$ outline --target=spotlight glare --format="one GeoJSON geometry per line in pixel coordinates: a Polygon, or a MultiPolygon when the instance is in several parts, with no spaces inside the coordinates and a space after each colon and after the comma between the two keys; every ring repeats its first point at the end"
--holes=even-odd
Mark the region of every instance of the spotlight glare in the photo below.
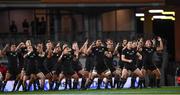
{"type": "Polygon", "coordinates": [[[164,10],[149,10],[149,13],[160,13],[164,12],[164,10]]]}
{"type": "Polygon", "coordinates": [[[171,16],[157,15],[159,16],[153,16],[151,20],[157,19],[168,20],[175,20],[175,17],[171,16]]]}
{"type": "Polygon", "coordinates": [[[144,21],[145,19],[144,18],[140,18],[140,21],[144,21]]]}
{"type": "Polygon", "coordinates": [[[143,17],[144,15],[144,13],[136,13],[135,16],[138,17],[143,17]]]}
{"type": "Polygon", "coordinates": [[[171,11],[166,11],[162,12],[162,14],[167,15],[171,15],[175,16],[175,12],[171,11]]]}

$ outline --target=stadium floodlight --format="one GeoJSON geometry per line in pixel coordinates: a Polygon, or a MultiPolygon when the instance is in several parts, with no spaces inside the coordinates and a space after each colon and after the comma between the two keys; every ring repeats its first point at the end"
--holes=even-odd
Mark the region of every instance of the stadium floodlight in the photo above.
{"type": "Polygon", "coordinates": [[[138,17],[144,17],[144,13],[136,13],[135,16],[138,17]]]}
{"type": "Polygon", "coordinates": [[[161,19],[167,17],[164,15],[157,15],[156,17],[156,15],[152,17],[155,19],[161,19]]]}
{"type": "Polygon", "coordinates": [[[171,15],[175,16],[175,12],[173,11],[166,11],[162,12],[162,14],[167,15],[171,15]]]}
{"type": "Polygon", "coordinates": [[[140,18],[140,21],[144,21],[145,19],[144,18],[140,18]]]}
{"type": "Polygon", "coordinates": [[[171,20],[175,20],[175,17],[171,16],[159,15],[156,16],[156,15],[152,17],[152,20],[157,19],[162,19],[167,20],[165,19],[171,20]]]}
{"type": "Polygon", "coordinates": [[[154,10],[149,10],[149,13],[161,13],[165,11],[161,9],[152,9],[154,10]]]}

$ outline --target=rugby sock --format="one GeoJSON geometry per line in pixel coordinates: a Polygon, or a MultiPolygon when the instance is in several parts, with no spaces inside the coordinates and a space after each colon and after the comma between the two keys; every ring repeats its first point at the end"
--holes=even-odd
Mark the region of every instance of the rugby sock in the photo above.
{"type": "Polygon", "coordinates": [[[61,82],[60,81],[56,81],[56,85],[54,90],[59,90],[59,87],[61,82]]]}
{"type": "Polygon", "coordinates": [[[131,87],[129,88],[135,88],[135,85],[136,77],[133,76],[131,79],[131,87]]]}
{"type": "Polygon", "coordinates": [[[23,91],[27,91],[26,87],[27,87],[26,81],[25,83],[24,81],[22,85],[23,87],[23,91]]]}
{"type": "Polygon", "coordinates": [[[118,82],[119,82],[118,78],[115,78],[114,83],[114,89],[117,84],[117,89],[118,87],[118,82]]]}
{"type": "Polygon", "coordinates": [[[82,78],[81,85],[81,89],[84,89],[85,87],[86,79],[84,78],[82,78]]]}
{"type": "Polygon", "coordinates": [[[113,83],[112,78],[109,79],[110,81],[109,80],[111,88],[112,88],[116,87],[114,86],[115,84],[115,82],[113,86],[113,83]]]}
{"type": "Polygon", "coordinates": [[[149,85],[152,89],[153,87],[153,76],[151,74],[149,77],[149,85]]]}
{"type": "Polygon", "coordinates": [[[0,90],[1,92],[1,88],[3,84],[2,85],[2,81],[0,81],[0,90]]]}
{"type": "Polygon", "coordinates": [[[77,89],[78,81],[79,80],[74,80],[73,83],[73,89],[77,89]]]}
{"type": "Polygon", "coordinates": [[[17,86],[16,92],[17,91],[19,91],[20,86],[21,86],[23,81],[21,80],[20,80],[17,86]]]}
{"type": "Polygon", "coordinates": [[[30,91],[30,89],[33,83],[32,81],[29,81],[28,87],[28,91],[30,91]]]}
{"type": "Polygon", "coordinates": [[[105,89],[109,89],[108,88],[109,81],[105,82],[105,89]]]}
{"type": "Polygon", "coordinates": [[[142,80],[144,79],[140,78],[138,83],[138,87],[142,88],[142,80]]]}
{"type": "Polygon", "coordinates": [[[153,76],[153,87],[157,86],[156,85],[156,78],[157,77],[153,76]]]}
{"type": "Polygon", "coordinates": [[[72,89],[72,84],[71,86],[72,82],[71,79],[68,79],[69,90],[70,89],[72,89]]]}
{"type": "Polygon", "coordinates": [[[94,81],[90,79],[90,81],[89,79],[86,85],[85,83],[85,88],[87,89],[88,87],[89,89],[92,83],[94,81]]]}
{"type": "Polygon", "coordinates": [[[7,81],[3,81],[5,82],[3,83],[1,91],[3,92],[7,83],[7,81]]]}
{"type": "Polygon", "coordinates": [[[36,85],[37,83],[38,89],[41,89],[40,83],[38,79],[36,80],[35,81],[36,85]]]}
{"type": "Polygon", "coordinates": [[[126,79],[122,78],[122,83],[120,87],[121,88],[123,88],[126,82],[126,79]]]}
{"type": "Polygon", "coordinates": [[[2,90],[3,88],[3,81],[0,81],[0,92],[4,91],[2,90]]]}
{"type": "Polygon", "coordinates": [[[65,91],[67,88],[68,80],[66,78],[65,83],[65,89],[64,87],[65,91]]]}
{"type": "Polygon", "coordinates": [[[142,79],[142,84],[144,87],[145,89],[146,87],[145,78],[142,79]]]}
{"type": "Polygon", "coordinates": [[[53,90],[54,82],[55,81],[51,81],[50,84],[50,89],[48,90],[53,90]]]}
{"type": "Polygon", "coordinates": [[[16,85],[17,87],[18,80],[15,80],[13,87],[13,90],[11,91],[15,91],[16,85]]]}
{"type": "Polygon", "coordinates": [[[98,79],[98,84],[97,89],[101,89],[100,88],[102,82],[102,79],[98,79]]]}
{"type": "Polygon", "coordinates": [[[157,83],[156,85],[159,89],[160,87],[160,79],[156,79],[157,83]]]}
{"type": "Polygon", "coordinates": [[[122,84],[122,78],[118,79],[120,80],[117,80],[118,84],[117,82],[117,88],[120,88],[122,84]]]}
{"type": "Polygon", "coordinates": [[[71,84],[71,79],[66,79],[65,84],[65,88],[64,89],[66,90],[68,85],[69,85],[69,89],[72,89],[71,84]]]}
{"type": "Polygon", "coordinates": [[[42,84],[40,90],[44,90],[44,84],[42,84]]]}
{"type": "Polygon", "coordinates": [[[33,83],[34,91],[37,91],[36,84],[37,84],[35,80],[33,83]]]}

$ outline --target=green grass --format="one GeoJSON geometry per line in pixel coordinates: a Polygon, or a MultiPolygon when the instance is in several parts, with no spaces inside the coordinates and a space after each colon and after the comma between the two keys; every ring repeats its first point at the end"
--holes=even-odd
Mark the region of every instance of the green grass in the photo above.
{"type": "Polygon", "coordinates": [[[91,89],[87,90],[80,90],[82,91],[76,90],[68,90],[52,91],[40,91],[24,92],[8,92],[4,93],[0,92],[0,94],[61,94],[61,95],[65,94],[69,94],[74,95],[74,94],[78,95],[76,94],[87,95],[119,95],[121,94],[126,95],[130,95],[134,94],[139,95],[160,95],[158,94],[165,95],[173,95],[171,94],[176,95],[174,94],[179,95],[180,95],[180,87],[164,87],[160,88],[153,88],[137,89],[113,89],[103,90],[105,89],[99,90],[95,90],[91,89]]]}

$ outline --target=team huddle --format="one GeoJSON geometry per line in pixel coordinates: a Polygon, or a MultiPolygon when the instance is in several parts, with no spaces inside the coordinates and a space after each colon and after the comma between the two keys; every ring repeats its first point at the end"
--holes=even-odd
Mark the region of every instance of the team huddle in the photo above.
{"type": "Polygon", "coordinates": [[[146,88],[145,76],[148,76],[150,80],[149,81],[150,87],[160,87],[160,78],[161,74],[159,69],[162,62],[162,60],[156,58],[154,61],[153,56],[155,52],[160,57],[163,50],[163,43],[161,37],[156,37],[152,39],[147,39],[139,38],[135,40],[129,40],[125,39],[118,43],[113,42],[111,39],[107,39],[104,43],[100,40],[97,40],[93,42],[86,40],[84,44],[82,44],[80,48],[77,42],[73,42],[71,45],[67,43],[63,42],[54,43],[48,40],[46,43],[40,43],[34,44],[29,40],[20,43],[16,46],[14,43],[8,44],[1,50],[0,55],[3,57],[7,57],[8,62],[7,66],[8,70],[6,74],[0,82],[0,90],[4,91],[6,85],[8,80],[15,80],[12,91],[19,91],[21,85],[23,87],[23,91],[29,91],[31,86],[33,85],[35,90],[44,90],[45,79],[47,79],[49,83],[49,90],[59,90],[60,85],[62,80],[65,79],[65,90],[69,85],[69,89],[79,89],[77,86],[80,85],[81,90],[89,89],[95,78],[99,78],[98,79],[97,89],[101,89],[101,83],[104,82],[105,84],[105,89],[109,89],[108,84],[113,88],[123,88],[125,84],[128,77],[132,77],[131,80],[131,88],[146,88]],[[82,57],[86,59],[85,66],[82,66],[80,59],[82,57]],[[118,65],[113,63],[114,57],[119,59],[118,65]],[[138,86],[135,86],[136,77],[140,77],[139,78],[138,86]],[[81,83],[77,80],[82,79],[81,83]],[[29,80],[28,85],[25,81],[29,80]],[[114,78],[114,81],[111,79],[114,78]],[[74,79],[73,81],[70,79],[74,79]]]}

